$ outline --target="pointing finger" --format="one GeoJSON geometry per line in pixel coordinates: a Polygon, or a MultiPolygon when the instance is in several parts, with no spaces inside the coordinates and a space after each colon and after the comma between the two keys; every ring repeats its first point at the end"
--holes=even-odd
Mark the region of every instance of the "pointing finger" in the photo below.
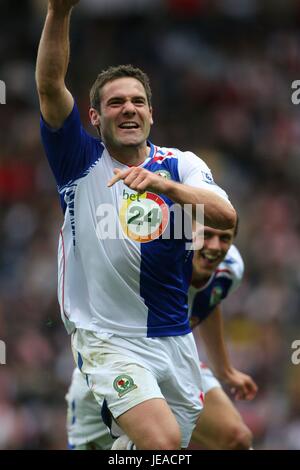
{"type": "Polygon", "coordinates": [[[128,176],[127,175],[128,170],[125,171],[125,172],[119,169],[114,169],[115,176],[110,179],[107,184],[108,187],[110,187],[114,185],[115,183],[124,178],[124,176],[128,176]]]}

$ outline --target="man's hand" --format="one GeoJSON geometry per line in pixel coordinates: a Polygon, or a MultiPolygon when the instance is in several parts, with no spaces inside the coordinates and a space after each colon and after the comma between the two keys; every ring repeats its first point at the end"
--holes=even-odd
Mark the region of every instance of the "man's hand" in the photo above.
{"type": "Polygon", "coordinates": [[[241,372],[236,369],[232,368],[228,373],[227,371],[226,376],[219,379],[223,381],[222,382],[226,384],[230,387],[230,391],[234,397],[234,399],[241,400],[252,400],[256,395],[258,388],[256,384],[249,375],[245,374],[241,372]]]}
{"type": "Polygon", "coordinates": [[[51,9],[56,12],[64,13],[70,11],[74,5],[75,6],[78,2],[79,3],[80,0],[48,0],[48,4],[51,9]]]}
{"type": "Polygon", "coordinates": [[[166,190],[168,182],[165,178],[140,167],[133,167],[123,171],[119,169],[114,169],[115,176],[107,183],[107,186],[110,187],[114,185],[118,181],[123,180],[126,185],[133,190],[137,191],[140,195],[146,191],[157,193],[164,193],[166,190]]]}

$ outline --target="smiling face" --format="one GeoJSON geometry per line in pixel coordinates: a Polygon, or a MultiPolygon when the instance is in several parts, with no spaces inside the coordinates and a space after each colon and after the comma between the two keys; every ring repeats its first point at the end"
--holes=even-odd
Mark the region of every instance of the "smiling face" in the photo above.
{"type": "Polygon", "coordinates": [[[90,109],[90,115],[93,126],[99,126],[102,139],[109,150],[113,152],[122,150],[123,147],[140,148],[146,147],[146,142],[150,132],[151,125],[153,124],[152,115],[152,110],[149,106],[146,94],[144,87],[140,81],[131,77],[123,77],[107,82],[100,91],[100,113],[94,109],[90,109]]]}
{"type": "Polygon", "coordinates": [[[223,230],[218,230],[205,226],[204,229],[204,241],[202,249],[195,251],[193,259],[193,281],[205,283],[225,257],[229,249],[233,242],[235,229],[223,230]]]}

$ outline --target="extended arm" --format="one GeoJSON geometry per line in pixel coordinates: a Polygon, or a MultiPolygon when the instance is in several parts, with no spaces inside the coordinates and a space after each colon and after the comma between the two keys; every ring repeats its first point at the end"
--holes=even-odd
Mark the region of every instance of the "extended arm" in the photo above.
{"type": "Polygon", "coordinates": [[[164,194],[173,201],[183,206],[191,203],[193,212],[193,218],[196,219],[197,210],[197,205],[204,204],[205,208],[204,215],[204,224],[217,229],[224,230],[229,229],[234,227],[236,223],[236,212],[229,202],[212,191],[198,188],[165,179],[158,175],[140,167],[135,167],[122,171],[118,169],[114,170],[115,175],[108,183],[109,188],[118,181],[122,179],[126,185],[142,194],[145,190],[164,194]]]}
{"type": "Polygon", "coordinates": [[[69,26],[71,13],[73,6],[80,0],[49,0],[47,16],[39,46],[36,67],[36,80],[40,103],[41,112],[46,122],[53,128],[60,128],[64,121],[72,111],[74,102],[71,94],[67,89],[65,85],[65,78],[69,61],[69,26]]]}
{"type": "Polygon", "coordinates": [[[235,369],[231,364],[224,337],[222,315],[220,306],[217,306],[213,312],[199,325],[200,334],[205,346],[205,347],[210,364],[217,378],[231,387],[231,391],[234,395],[236,399],[245,399],[250,400],[254,398],[257,391],[257,387],[251,377],[235,369]]]}
{"type": "Polygon", "coordinates": [[[166,189],[164,193],[165,195],[175,202],[183,206],[186,204],[192,204],[193,210],[193,218],[197,220],[197,216],[196,207],[202,204],[204,205],[204,225],[221,230],[229,229],[234,227],[236,223],[236,214],[234,209],[231,204],[221,197],[210,190],[202,189],[166,180],[165,183],[166,189]]]}

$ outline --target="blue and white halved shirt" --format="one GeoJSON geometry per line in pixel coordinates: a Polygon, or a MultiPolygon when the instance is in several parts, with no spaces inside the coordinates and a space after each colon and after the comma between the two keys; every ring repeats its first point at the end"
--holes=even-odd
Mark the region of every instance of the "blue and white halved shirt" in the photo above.
{"type": "MultiPolygon", "coordinates": [[[[182,335],[191,332],[188,317],[186,273],[192,273],[192,252],[186,251],[186,238],[175,239],[172,229],[174,221],[169,209],[174,203],[165,196],[149,193],[139,196],[120,181],[108,189],[107,183],[112,177],[114,168],[124,169],[129,168],[111,157],[101,140],[88,135],[81,125],[76,103],[71,113],[59,130],[52,129],[41,119],[41,134],[47,157],[57,183],[65,218],[60,235],[58,254],[58,294],[62,318],[69,333],[78,328],[124,336],[147,336],[152,337],[182,335]],[[153,226],[157,237],[151,241],[146,239],[153,226]],[[161,236],[167,225],[170,230],[169,240],[161,236]],[[128,231],[124,237],[124,224],[127,225],[128,231]],[[109,215],[109,208],[114,208],[109,215]]],[[[177,182],[200,188],[208,189],[227,199],[226,193],[214,183],[209,169],[205,163],[193,153],[159,147],[149,144],[151,148],[150,154],[142,166],[151,172],[156,172],[177,182]]]]}

